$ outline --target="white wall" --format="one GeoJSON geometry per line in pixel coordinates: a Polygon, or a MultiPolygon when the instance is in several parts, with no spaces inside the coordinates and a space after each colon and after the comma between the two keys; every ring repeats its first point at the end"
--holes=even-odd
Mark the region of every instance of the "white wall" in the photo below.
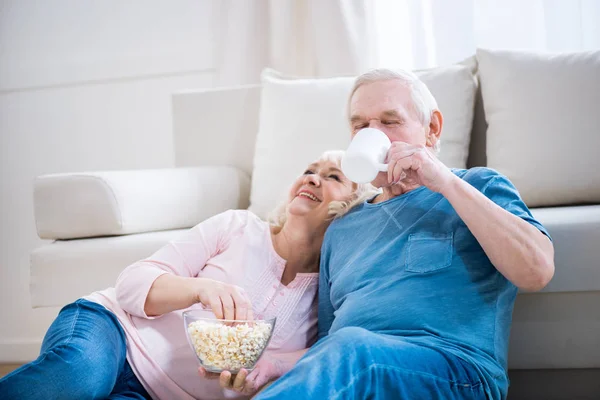
{"type": "Polygon", "coordinates": [[[172,137],[170,94],[175,90],[212,86],[215,69],[214,41],[215,5],[212,0],[145,1],[59,0],[0,0],[0,346],[0,362],[28,361],[36,357],[42,337],[59,309],[31,309],[29,298],[29,252],[43,242],[37,238],[33,216],[32,195],[32,179],[39,174],[92,170],[154,168],[174,166],[172,137]]]}

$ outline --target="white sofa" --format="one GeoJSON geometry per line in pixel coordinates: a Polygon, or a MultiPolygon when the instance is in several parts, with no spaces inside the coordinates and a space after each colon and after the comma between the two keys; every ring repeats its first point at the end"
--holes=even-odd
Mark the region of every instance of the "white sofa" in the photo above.
{"type": "MultiPolygon", "coordinates": [[[[31,254],[31,298],[34,307],[60,306],[90,292],[113,285],[119,272],[132,262],[147,256],[181,231],[219,212],[232,208],[250,208],[262,215],[275,200],[273,193],[284,189],[279,182],[285,182],[288,176],[271,170],[274,164],[292,172],[311,154],[305,147],[319,147],[313,138],[347,133],[344,127],[327,125],[330,114],[315,116],[324,105],[318,102],[329,95],[323,90],[346,92],[348,83],[343,80],[288,81],[270,72],[260,85],[179,92],[172,96],[173,125],[177,168],[165,170],[121,171],[48,175],[36,178],[34,190],[35,215],[39,237],[55,241],[37,249],[31,254]],[[287,102],[304,104],[297,113],[309,113],[309,119],[281,123],[280,118],[295,118],[285,113],[287,102]],[[297,142],[286,134],[290,130],[308,137],[297,142]],[[327,124],[326,130],[319,130],[318,124],[327,124]]],[[[556,58],[547,59],[503,53],[482,51],[455,69],[423,72],[437,98],[446,98],[446,109],[461,107],[446,114],[450,130],[460,131],[460,124],[451,122],[454,118],[468,122],[468,134],[461,139],[442,137],[442,156],[448,147],[453,164],[486,165],[486,158],[514,181],[528,203],[546,207],[532,207],[533,214],[550,232],[556,248],[556,274],[550,284],[540,293],[519,293],[514,311],[509,357],[512,380],[510,398],[560,398],[565,393],[572,398],[586,398],[600,388],[595,380],[600,374],[600,209],[598,159],[585,152],[576,154],[590,170],[587,176],[579,176],[576,168],[567,172],[576,183],[544,181],[549,158],[558,157],[556,143],[550,139],[536,144],[536,137],[522,139],[530,152],[547,152],[534,166],[525,165],[519,148],[511,150],[495,132],[511,117],[502,116],[512,104],[527,108],[519,102],[519,93],[510,83],[524,77],[523,66],[556,62],[556,58]],[[541,168],[540,187],[529,188],[531,175],[521,173],[528,168],[531,172],[541,168]],[[580,385],[562,393],[556,388],[565,378],[580,385]],[[504,101],[492,98],[506,87],[512,97],[504,101]],[[506,58],[510,59],[505,68],[494,70],[506,58]],[[472,94],[461,97],[472,83],[472,94]],[[496,73],[502,77],[496,83],[491,73],[496,73]],[[496,122],[498,110],[504,121],[496,122]],[[464,84],[453,91],[461,78],[464,84]],[[517,69],[518,75],[511,75],[511,69],[517,69]]],[[[596,76],[596,89],[600,93],[600,53],[594,53],[591,60],[579,57],[575,61],[591,64],[596,76]]],[[[600,124],[599,115],[592,115],[593,126],[587,146],[600,143],[597,128],[600,124]]],[[[326,99],[327,104],[337,104],[341,110],[332,119],[343,121],[343,95],[326,99]]],[[[501,137],[509,144],[515,140],[512,130],[501,137]]],[[[563,108],[563,119],[579,118],[563,108]]],[[[524,87],[520,98],[531,96],[532,89],[524,87]]],[[[553,66],[549,74],[560,74],[560,68],[553,66]]],[[[572,68],[573,59],[566,57],[564,64],[572,68]]]]}

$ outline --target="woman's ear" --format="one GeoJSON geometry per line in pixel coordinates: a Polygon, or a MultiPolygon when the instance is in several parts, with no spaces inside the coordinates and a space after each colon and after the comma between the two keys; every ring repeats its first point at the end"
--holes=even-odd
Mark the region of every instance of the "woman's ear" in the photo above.
{"type": "Polygon", "coordinates": [[[431,120],[429,126],[429,131],[427,135],[426,142],[428,147],[432,147],[439,141],[442,130],[443,120],[443,116],[439,110],[434,110],[431,115],[431,120]]]}

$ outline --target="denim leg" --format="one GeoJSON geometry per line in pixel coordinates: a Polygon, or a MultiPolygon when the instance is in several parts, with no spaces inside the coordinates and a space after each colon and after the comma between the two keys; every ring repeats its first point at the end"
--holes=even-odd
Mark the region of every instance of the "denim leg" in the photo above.
{"type": "Polygon", "coordinates": [[[107,397],[107,400],[130,399],[139,400],[152,399],[148,396],[145,396],[137,392],[131,391],[124,391],[126,392],[121,392],[114,394],[109,395],[109,397],[107,397]]]}
{"type": "Polygon", "coordinates": [[[429,348],[416,345],[408,342],[399,337],[377,334],[355,326],[341,329],[318,343],[301,359],[293,369],[255,398],[263,400],[268,399],[375,399],[432,399],[448,400],[457,399],[485,399],[486,395],[481,381],[474,369],[464,362],[454,357],[429,348]]]}
{"type": "Polygon", "coordinates": [[[125,361],[123,368],[111,393],[107,398],[108,400],[125,399],[136,399],[140,400],[147,399],[151,399],[151,397],[147,392],[133,372],[128,361],[125,361]]]}
{"type": "Polygon", "coordinates": [[[5,400],[24,400],[45,398],[52,399],[95,399],[109,397],[126,362],[126,343],[124,333],[116,317],[99,304],[81,299],[64,307],[47,332],[43,342],[40,356],[34,361],[23,366],[0,380],[0,392],[5,400]]]}

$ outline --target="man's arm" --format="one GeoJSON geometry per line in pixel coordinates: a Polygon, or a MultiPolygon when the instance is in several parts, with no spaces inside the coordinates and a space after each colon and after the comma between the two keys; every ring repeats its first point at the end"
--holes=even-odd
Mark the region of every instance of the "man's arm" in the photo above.
{"type": "Polygon", "coordinates": [[[441,194],[448,200],[479,243],[494,266],[509,280],[519,288],[530,291],[540,290],[547,285],[554,273],[554,249],[551,240],[534,226],[521,218],[505,210],[468,183],[454,175],[453,179],[441,190],[441,194]]]}
{"type": "Polygon", "coordinates": [[[526,221],[499,206],[468,183],[459,178],[436,157],[429,149],[421,145],[413,145],[401,142],[393,142],[388,154],[389,172],[389,182],[394,184],[388,190],[394,192],[393,186],[398,185],[400,189],[422,185],[445,196],[480,244],[493,265],[509,280],[519,288],[532,291],[541,290],[550,280],[554,273],[554,249],[550,240],[538,229],[526,221]]]}

